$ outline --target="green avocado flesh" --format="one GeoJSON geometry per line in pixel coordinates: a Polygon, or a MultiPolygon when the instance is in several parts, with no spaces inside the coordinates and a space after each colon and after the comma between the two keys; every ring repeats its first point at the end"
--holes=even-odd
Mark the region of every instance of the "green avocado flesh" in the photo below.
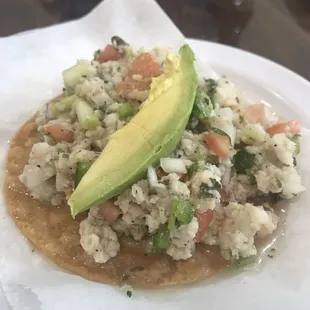
{"type": "Polygon", "coordinates": [[[172,152],[177,146],[182,136],[192,110],[197,88],[197,76],[194,64],[194,55],[189,45],[183,45],[178,54],[168,52],[166,60],[166,70],[161,76],[153,79],[149,96],[138,113],[123,127],[110,136],[108,143],[101,154],[84,176],[68,201],[71,208],[71,214],[74,216],[119,194],[145,175],[147,168],[172,152]]]}

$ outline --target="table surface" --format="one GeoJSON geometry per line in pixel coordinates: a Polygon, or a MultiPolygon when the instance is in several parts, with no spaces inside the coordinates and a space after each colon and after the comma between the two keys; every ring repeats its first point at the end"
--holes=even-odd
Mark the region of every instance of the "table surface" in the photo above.
{"type": "MultiPolygon", "coordinates": [[[[157,1],[183,33],[184,36],[218,42],[241,48],[255,53],[275,61],[289,68],[310,80],[310,0],[159,0],[157,1]]],[[[81,17],[90,11],[101,0],[1,0],[0,21],[0,36],[5,36],[26,30],[50,25],[81,17]]]]}

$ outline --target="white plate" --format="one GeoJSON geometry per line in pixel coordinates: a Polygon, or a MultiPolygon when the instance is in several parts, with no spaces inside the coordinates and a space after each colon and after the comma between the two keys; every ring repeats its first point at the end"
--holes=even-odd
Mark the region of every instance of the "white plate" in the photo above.
{"type": "MultiPolygon", "coordinates": [[[[309,193],[305,192],[290,208],[286,234],[279,245],[279,256],[267,262],[261,271],[248,272],[222,279],[201,282],[191,285],[153,291],[140,291],[134,292],[133,298],[129,299],[121,294],[117,288],[86,281],[79,277],[63,273],[56,267],[36,254],[31,266],[35,271],[31,284],[31,289],[25,284],[16,284],[16,279],[23,278],[18,272],[7,274],[2,269],[1,274],[6,283],[3,288],[10,302],[14,299],[15,309],[55,309],[59,310],[71,308],[76,310],[89,309],[156,309],[190,309],[195,307],[215,310],[227,308],[245,310],[272,309],[309,309],[310,303],[309,293],[310,281],[310,222],[309,193]],[[14,277],[15,282],[10,284],[6,279],[14,277]]],[[[290,119],[299,119],[305,127],[310,127],[310,111],[309,107],[310,84],[298,75],[268,60],[240,50],[217,44],[194,40],[188,40],[200,60],[207,60],[217,71],[230,77],[256,100],[262,100],[273,105],[278,112],[290,119]]],[[[46,89],[46,93],[41,93],[37,98],[33,88],[33,95],[27,96],[27,107],[21,106],[24,102],[18,102],[9,114],[6,110],[5,104],[1,104],[3,121],[0,138],[4,142],[15,128],[29,115],[29,109],[38,106],[37,102],[31,104],[31,99],[41,100],[59,91],[60,81],[54,82],[58,73],[54,70],[52,76],[47,76],[45,83],[40,89],[46,89]],[[53,92],[50,91],[49,82],[53,87],[53,92]],[[19,108],[23,113],[19,118],[19,108]],[[5,118],[6,112],[8,117],[7,123],[5,118]],[[12,121],[12,115],[17,118],[12,121]]],[[[307,157],[303,155],[301,162],[305,184],[310,184],[307,157]]],[[[26,81],[28,72],[22,72],[25,83],[41,85],[42,80],[36,80],[37,76],[32,77],[33,81],[26,81]]],[[[14,249],[14,243],[10,252],[28,256],[29,248],[14,249]]],[[[5,303],[0,286],[0,310],[5,309],[5,303]]],[[[310,154],[310,143],[304,143],[303,154],[310,154]]],[[[6,262],[0,266],[11,270],[15,263],[6,262]]],[[[93,49],[93,43],[82,47],[88,52],[93,49]]],[[[68,62],[60,57],[63,50],[59,49],[59,61],[68,62]]],[[[42,55],[38,55],[40,65],[44,64],[42,55]]],[[[78,48],[80,41],[76,36],[74,43],[78,48]]],[[[20,78],[15,85],[19,86],[23,82],[20,78]]],[[[29,63],[27,68],[31,71],[33,63],[29,63]]],[[[15,232],[14,238],[19,238],[19,232],[15,232]]],[[[302,131],[308,138],[308,130],[302,131]]],[[[39,77],[42,72],[36,68],[39,77]]],[[[66,24],[67,29],[74,24],[66,24]]],[[[64,68],[63,64],[58,64],[59,68],[64,68]]]]}

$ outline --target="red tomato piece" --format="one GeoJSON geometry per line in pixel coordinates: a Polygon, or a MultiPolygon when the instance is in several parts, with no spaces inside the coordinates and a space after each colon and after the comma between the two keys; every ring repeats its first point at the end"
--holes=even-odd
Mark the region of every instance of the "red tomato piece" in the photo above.
{"type": "Polygon", "coordinates": [[[45,132],[49,133],[55,140],[61,142],[59,141],[72,142],[73,140],[73,132],[67,129],[66,128],[65,126],[60,123],[52,123],[54,124],[46,125],[44,128],[45,132]]]}
{"type": "Polygon", "coordinates": [[[133,61],[132,66],[132,73],[141,75],[145,77],[154,77],[158,76],[162,73],[160,64],[157,61],[150,53],[142,53],[133,61]]]}
{"type": "Polygon", "coordinates": [[[299,134],[301,130],[301,126],[299,121],[295,120],[291,120],[293,121],[284,122],[276,124],[266,130],[267,133],[271,136],[272,136],[279,133],[290,133],[294,135],[297,134],[299,134]]]}
{"type": "Polygon", "coordinates": [[[206,144],[216,156],[218,156],[222,158],[227,158],[229,154],[230,146],[230,144],[229,137],[225,136],[212,132],[205,136],[204,139],[206,144]]]}
{"type": "Polygon", "coordinates": [[[96,60],[100,63],[102,63],[110,61],[116,61],[120,59],[121,57],[118,52],[117,48],[109,44],[110,45],[107,45],[103,51],[97,56],[96,60]]]}
{"type": "Polygon", "coordinates": [[[203,212],[198,212],[196,209],[195,216],[197,219],[199,225],[198,230],[196,234],[195,239],[196,242],[200,242],[201,238],[203,237],[206,232],[208,227],[212,221],[213,219],[213,214],[214,214],[212,210],[208,209],[207,211],[203,212]]]}

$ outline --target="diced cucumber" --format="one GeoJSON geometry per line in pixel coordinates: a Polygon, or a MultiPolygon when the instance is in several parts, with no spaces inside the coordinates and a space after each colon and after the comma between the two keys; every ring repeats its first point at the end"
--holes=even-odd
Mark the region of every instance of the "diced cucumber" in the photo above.
{"type": "Polygon", "coordinates": [[[171,230],[175,228],[176,226],[176,219],[174,214],[172,213],[174,212],[171,212],[168,222],[168,229],[171,230]]]}
{"type": "Polygon", "coordinates": [[[75,107],[77,116],[80,123],[83,128],[88,130],[89,129],[93,129],[100,125],[100,121],[94,114],[94,112],[92,108],[86,101],[79,99],[75,102],[75,107]]]}
{"type": "Polygon", "coordinates": [[[87,76],[89,72],[90,72],[92,68],[90,63],[86,60],[81,60],[77,62],[77,64],[63,71],[63,75],[64,83],[65,87],[68,89],[74,90],[75,86],[79,83],[82,76],[87,76]]]}
{"type": "Polygon", "coordinates": [[[234,166],[237,172],[238,173],[243,174],[247,173],[245,172],[250,169],[254,166],[255,162],[255,154],[253,154],[249,153],[246,149],[240,149],[234,156],[234,166]]]}
{"type": "Polygon", "coordinates": [[[235,260],[235,266],[238,268],[242,268],[249,267],[253,265],[257,262],[257,256],[255,255],[251,256],[245,258],[241,258],[237,260],[235,260]]]}
{"type": "Polygon", "coordinates": [[[76,188],[83,177],[89,169],[91,167],[92,163],[90,162],[78,162],[77,164],[75,176],[75,188],[76,188]]]}
{"type": "Polygon", "coordinates": [[[203,183],[201,184],[199,189],[198,198],[210,198],[214,197],[214,193],[213,195],[212,191],[220,191],[221,189],[221,184],[214,179],[213,180],[213,185],[211,186],[206,185],[208,184],[203,183]],[[211,194],[210,192],[211,190],[211,194]]]}
{"type": "Polygon", "coordinates": [[[53,115],[54,116],[58,116],[61,114],[71,111],[73,102],[77,99],[77,96],[75,95],[71,95],[73,96],[66,97],[60,101],[59,101],[52,105],[51,111],[53,115]]]}
{"type": "Polygon", "coordinates": [[[152,245],[155,250],[160,251],[164,251],[168,249],[170,245],[171,242],[170,237],[170,231],[168,230],[166,225],[163,225],[159,227],[159,228],[152,237],[152,245]]]}
{"type": "Polygon", "coordinates": [[[169,223],[168,225],[169,229],[173,229],[175,225],[175,219],[177,219],[179,223],[184,224],[189,224],[193,218],[195,211],[195,209],[192,203],[188,200],[179,198],[180,199],[174,199],[172,205],[172,210],[170,216],[169,223]]]}
{"type": "Polygon", "coordinates": [[[137,109],[135,105],[134,104],[126,103],[125,104],[121,104],[117,109],[116,111],[120,118],[125,118],[131,116],[132,116],[136,113],[137,109]]]}

